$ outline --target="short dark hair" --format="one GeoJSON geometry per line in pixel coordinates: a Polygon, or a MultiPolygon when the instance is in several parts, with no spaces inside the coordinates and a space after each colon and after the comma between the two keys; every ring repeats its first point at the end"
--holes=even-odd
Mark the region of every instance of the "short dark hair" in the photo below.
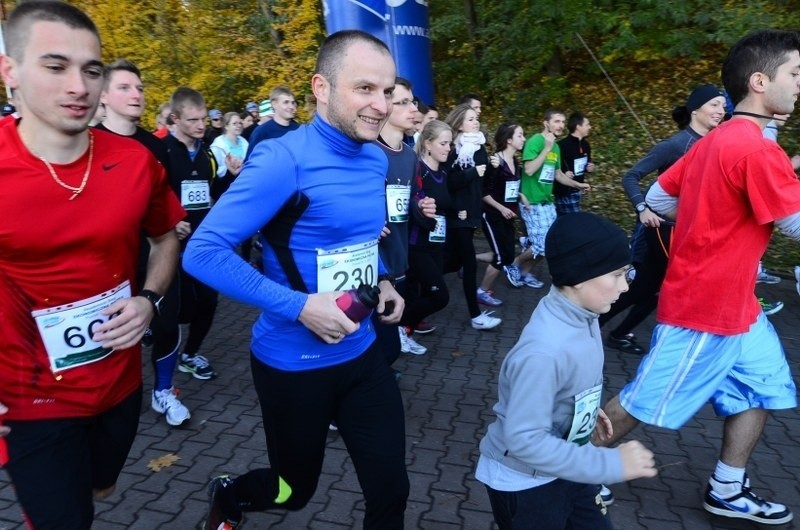
{"type": "Polygon", "coordinates": [[[787,61],[786,55],[791,52],[800,50],[800,33],[792,31],[785,31],[768,29],[750,33],[735,43],[729,51],[722,67],[722,80],[728,94],[735,106],[749,94],[749,79],[755,72],[761,72],[770,79],[774,78],[778,68],[787,61]]]}
{"type": "Polygon", "coordinates": [[[186,106],[190,105],[201,108],[206,106],[204,98],[197,90],[187,87],[180,87],[171,95],[170,103],[171,113],[180,118],[182,109],[186,106]]]}
{"type": "Polygon", "coordinates": [[[31,26],[36,22],[44,21],[62,23],[74,29],[84,29],[95,35],[100,42],[98,29],[91,19],[81,10],[65,2],[52,0],[32,0],[19,3],[9,16],[4,29],[7,51],[8,55],[18,62],[22,60],[23,51],[27,44],[31,26]]]}
{"type": "Polygon", "coordinates": [[[551,108],[546,110],[543,117],[544,121],[550,121],[555,115],[559,115],[566,116],[566,114],[564,110],[559,108],[551,108]]]}
{"type": "Polygon", "coordinates": [[[413,84],[408,79],[398,76],[395,79],[395,85],[399,85],[404,87],[410,91],[414,90],[413,89],[413,84]]]}
{"type": "Polygon", "coordinates": [[[104,66],[103,70],[104,80],[104,89],[107,89],[112,74],[117,71],[126,71],[134,74],[141,79],[141,73],[137,66],[132,62],[126,59],[118,59],[113,62],[104,66]]]}
{"type": "Polygon", "coordinates": [[[422,100],[416,99],[415,102],[416,102],[417,110],[420,112],[424,115],[428,113],[430,109],[422,100]]]}
{"type": "Polygon", "coordinates": [[[344,56],[347,49],[353,44],[357,42],[364,42],[372,45],[375,49],[384,52],[391,57],[391,52],[384,42],[370,34],[359,30],[344,30],[333,33],[327,37],[320,48],[317,58],[314,73],[325,77],[329,83],[334,84],[344,56]]]}
{"type": "Polygon", "coordinates": [[[574,133],[577,127],[583,124],[587,117],[582,113],[578,111],[575,111],[568,117],[567,122],[567,129],[570,134],[574,133]]]}
{"type": "Polygon", "coordinates": [[[494,138],[495,148],[497,152],[503,151],[508,145],[508,143],[515,134],[516,128],[521,127],[520,123],[512,122],[507,122],[500,125],[497,130],[494,138]]]}
{"type": "Polygon", "coordinates": [[[467,104],[472,103],[470,102],[474,100],[477,101],[482,102],[482,98],[478,95],[474,93],[467,93],[463,95],[462,96],[459,101],[459,104],[467,104]]]}

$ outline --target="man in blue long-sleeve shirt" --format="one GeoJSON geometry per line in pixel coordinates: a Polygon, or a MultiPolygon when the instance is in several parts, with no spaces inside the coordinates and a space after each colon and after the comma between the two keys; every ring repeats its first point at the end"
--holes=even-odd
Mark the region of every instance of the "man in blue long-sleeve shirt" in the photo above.
{"type": "Polygon", "coordinates": [[[405,305],[389,280],[381,277],[386,271],[378,256],[378,237],[384,224],[384,182],[387,169],[386,157],[374,143],[388,114],[395,81],[395,66],[384,43],[358,30],[331,34],[320,51],[311,87],[319,105],[313,122],[272,141],[259,143],[236,182],[223,196],[189,242],[183,264],[195,277],[234,298],[264,310],[254,327],[251,349],[253,378],[261,405],[271,468],[253,470],[236,479],[217,477],[210,486],[211,504],[206,528],[236,528],[244,512],[277,508],[299,510],[310,501],[320,475],[329,422],[335,419],[352,457],[366,500],[364,528],[401,529],[409,486],[404,459],[404,423],[401,397],[391,372],[375,342],[375,332],[369,318],[354,324],[336,304],[336,299],[359,283],[378,284],[381,292],[377,309],[385,323],[397,323],[405,305]],[[264,249],[262,274],[236,255],[234,247],[260,229],[264,249]]]}

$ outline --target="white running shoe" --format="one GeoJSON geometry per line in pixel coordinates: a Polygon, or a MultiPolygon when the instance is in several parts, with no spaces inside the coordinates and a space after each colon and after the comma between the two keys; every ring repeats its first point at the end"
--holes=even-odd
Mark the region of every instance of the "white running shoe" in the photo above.
{"type": "Polygon", "coordinates": [[[500,318],[492,317],[493,312],[487,311],[483,311],[479,316],[471,319],[471,324],[474,329],[481,330],[485,330],[492,329],[498,326],[502,321],[500,318]]]}
{"type": "Polygon", "coordinates": [[[502,301],[494,297],[492,291],[485,291],[478,287],[477,292],[477,299],[478,303],[492,307],[496,307],[502,305],[502,301]]]}
{"type": "Polygon", "coordinates": [[[608,487],[603,484],[601,487],[599,494],[603,502],[607,507],[613,504],[615,500],[613,493],[608,487]]]}
{"type": "Polygon", "coordinates": [[[187,407],[183,405],[177,397],[174,387],[170,388],[158,391],[154,390],[152,395],[151,406],[153,410],[159,414],[164,414],[168,424],[172,426],[179,426],[192,417],[187,407]]]}
{"type": "Polygon", "coordinates": [[[770,273],[767,269],[763,268],[763,267],[760,261],[759,265],[757,277],[757,283],[762,283],[772,285],[780,283],[781,278],[777,276],[770,273]]]}
{"type": "Polygon", "coordinates": [[[528,273],[521,278],[523,283],[527,286],[533,288],[542,288],[545,283],[538,279],[530,273],[528,273]]]}
{"type": "Polygon", "coordinates": [[[745,519],[766,525],[779,525],[787,523],[793,519],[793,514],[785,505],[767,501],[752,492],[749,479],[745,473],[744,483],[736,482],[726,482],[718,481],[712,474],[704,498],[704,508],[711,513],[723,517],[745,519]]]}
{"type": "Polygon", "coordinates": [[[398,328],[401,345],[401,352],[416,355],[422,355],[427,352],[427,348],[418,343],[408,335],[405,327],[399,326],[398,328]]]}

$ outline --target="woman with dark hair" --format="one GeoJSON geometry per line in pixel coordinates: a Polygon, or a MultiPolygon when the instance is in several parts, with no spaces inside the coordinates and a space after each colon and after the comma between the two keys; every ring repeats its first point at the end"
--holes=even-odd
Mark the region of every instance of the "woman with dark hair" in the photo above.
{"type": "Polygon", "coordinates": [[[500,125],[494,137],[498,166],[483,179],[483,203],[482,222],[484,234],[490,247],[491,260],[486,269],[480,288],[483,292],[489,292],[501,270],[505,270],[509,281],[514,287],[521,287],[523,283],[520,278],[519,268],[513,264],[515,257],[515,226],[514,221],[518,216],[517,208],[520,182],[520,164],[516,157],[517,153],[522,150],[525,140],[523,128],[519,124],[511,122],[500,125]]]}
{"type": "Polygon", "coordinates": [[[255,123],[253,116],[249,112],[245,111],[238,114],[241,119],[243,131],[255,123]]]}
{"type": "Polygon", "coordinates": [[[451,111],[445,120],[455,134],[454,149],[450,154],[447,161],[448,173],[447,182],[454,208],[453,212],[446,218],[447,230],[445,253],[445,272],[462,271],[462,284],[473,329],[481,330],[492,329],[502,323],[501,319],[491,316],[491,312],[479,310],[478,302],[494,307],[503,304],[488,292],[477,290],[477,265],[473,240],[473,236],[481,221],[483,189],[482,179],[487,171],[492,172],[485,146],[485,138],[480,129],[477,113],[467,104],[461,104],[451,111]]]}
{"type": "Polygon", "coordinates": [[[610,332],[606,340],[606,345],[630,353],[642,354],[645,350],[637,344],[631,331],[655,309],[658,299],[657,294],[665,276],[671,234],[674,223],[665,219],[649,208],[645,201],[645,192],[638,183],[647,175],[655,171],[658,175],[665,171],[690,149],[693,144],[718,125],[725,115],[725,98],[723,92],[713,85],[704,85],[692,91],[685,105],[674,108],[672,116],[679,128],[679,132],[657,144],[622,177],[622,183],[627,195],[638,215],[637,224],[631,243],[632,259],[636,276],[627,292],[622,294],[609,312],[600,316],[599,323],[601,327],[609,320],[629,307],[634,306],[620,325],[610,332]]]}

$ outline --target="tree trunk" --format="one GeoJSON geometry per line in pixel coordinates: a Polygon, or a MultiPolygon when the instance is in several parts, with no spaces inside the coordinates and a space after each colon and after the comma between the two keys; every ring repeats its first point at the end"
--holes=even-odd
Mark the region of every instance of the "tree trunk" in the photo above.
{"type": "Polygon", "coordinates": [[[281,46],[283,40],[279,31],[274,28],[274,16],[270,5],[269,4],[269,0],[259,0],[258,3],[263,16],[269,28],[269,32],[277,52],[280,56],[285,58],[286,54],[281,46]]]}

